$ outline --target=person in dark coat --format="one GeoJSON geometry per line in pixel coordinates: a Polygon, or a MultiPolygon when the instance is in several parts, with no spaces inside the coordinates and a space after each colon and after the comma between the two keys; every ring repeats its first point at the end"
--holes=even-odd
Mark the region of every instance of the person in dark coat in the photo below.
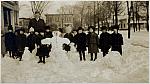
{"type": "Polygon", "coordinates": [[[102,26],[101,30],[102,28],[102,33],[100,35],[99,43],[99,47],[103,53],[103,57],[106,56],[106,53],[107,55],[110,48],[110,35],[107,31],[107,27],[106,26],[102,26]]]}
{"type": "Polygon", "coordinates": [[[36,40],[37,36],[35,35],[34,31],[30,31],[30,33],[28,37],[27,38],[27,47],[29,47],[29,50],[31,54],[32,52],[35,48],[36,40]]]}
{"type": "Polygon", "coordinates": [[[17,48],[18,54],[17,52],[19,60],[20,61],[22,61],[22,56],[24,52],[26,45],[26,35],[24,34],[24,30],[22,29],[20,29],[20,33],[18,34],[16,39],[17,43],[17,48]]]}
{"type": "Polygon", "coordinates": [[[83,33],[83,31],[82,27],[79,27],[77,36],[76,40],[77,50],[79,53],[80,57],[80,61],[82,61],[82,58],[85,62],[86,59],[85,58],[86,44],[87,42],[86,35],[87,34],[83,33]]]}
{"type": "Polygon", "coordinates": [[[44,32],[41,31],[38,35],[37,42],[37,51],[36,55],[39,56],[39,60],[38,63],[44,63],[45,65],[45,56],[48,56],[49,55],[49,51],[47,47],[47,45],[45,45],[41,44],[41,40],[45,39],[44,32]]]}
{"type": "Polygon", "coordinates": [[[34,15],[35,18],[31,19],[29,22],[28,30],[29,29],[32,27],[33,27],[35,32],[38,32],[46,30],[44,29],[45,27],[45,23],[43,19],[40,19],[40,14],[41,16],[40,12],[36,11],[34,15]]]}
{"type": "MultiPolygon", "coordinates": [[[[67,38],[71,41],[69,42],[73,42],[73,37],[72,33],[66,33],[64,36],[64,38],[67,38]]],[[[70,45],[64,44],[64,50],[68,52],[69,50],[70,52],[70,47],[71,49],[70,45]]]]}
{"type": "Polygon", "coordinates": [[[77,30],[74,30],[73,33],[73,37],[74,47],[76,44],[77,34],[77,30]]]}
{"type": "Polygon", "coordinates": [[[95,33],[95,29],[92,25],[90,28],[89,26],[89,33],[87,35],[87,39],[88,53],[92,54],[91,55],[91,61],[95,61],[97,58],[97,53],[99,52],[98,47],[99,42],[98,37],[99,36],[95,33]],[[93,60],[93,53],[95,53],[95,57],[93,60]]]}
{"type": "Polygon", "coordinates": [[[50,27],[49,26],[45,26],[45,31],[46,29],[45,33],[45,37],[48,38],[52,38],[53,36],[51,30],[50,32],[50,27]]]}
{"type": "Polygon", "coordinates": [[[5,34],[5,41],[6,51],[8,51],[11,58],[12,56],[15,60],[14,56],[15,54],[16,49],[15,51],[16,47],[15,34],[13,33],[13,29],[11,24],[9,27],[8,25],[8,33],[5,34]]]}
{"type": "Polygon", "coordinates": [[[113,31],[114,31],[111,35],[111,48],[112,46],[111,51],[118,51],[122,56],[122,51],[123,39],[122,34],[118,33],[119,26],[118,25],[114,25],[116,26],[113,26],[113,31]]]}
{"type": "MultiPolygon", "coordinates": [[[[53,36],[51,30],[50,32],[50,27],[49,26],[45,26],[46,31],[45,32],[45,38],[52,38],[53,36]]],[[[47,45],[47,48],[49,52],[48,53],[50,52],[52,47],[51,43],[48,47],[47,45]]],[[[47,58],[50,57],[49,54],[46,55],[47,58]]]]}

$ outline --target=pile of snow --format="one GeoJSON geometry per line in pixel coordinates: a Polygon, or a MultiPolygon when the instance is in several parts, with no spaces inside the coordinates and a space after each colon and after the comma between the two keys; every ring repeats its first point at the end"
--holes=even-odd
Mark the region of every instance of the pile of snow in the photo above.
{"type": "Polygon", "coordinates": [[[39,64],[37,63],[39,60],[37,56],[35,56],[36,52],[36,48],[32,54],[26,48],[23,57],[23,61],[18,61],[18,59],[13,59],[8,57],[8,55],[5,57],[1,59],[2,75],[1,75],[3,84],[4,83],[18,83],[22,82],[29,83],[59,83],[59,82],[63,83],[67,82],[72,83],[93,83],[102,82],[119,83],[124,82],[129,83],[135,82],[139,83],[143,82],[147,83],[148,81],[148,64],[149,66],[148,59],[148,42],[147,37],[148,39],[148,33],[144,32],[140,32],[134,33],[137,35],[132,35],[132,39],[128,39],[126,38],[127,34],[126,32],[120,32],[122,33],[124,37],[123,53],[122,57],[118,52],[110,52],[104,57],[102,57],[102,52],[98,53],[98,59],[95,61],[90,61],[90,53],[89,55],[86,50],[86,54],[86,61],[79,61],[79,55],[76,51],[74,44],[70,43],[71,49],[71,51],[67,53],[68,52],[50,53],[50,58],[46,58],[46,64],[39,64]],[[59,59],[55,59],[55,57],[60,56],[63,57],[59,59]],[[145,37],[143,38],[141,37],[144,33],[145,37]],[[134,44],[138,44],[138,45],[134,45],[134,44]],[[139,45],[143,45],[141,46],[137,46],[139,45]]]}

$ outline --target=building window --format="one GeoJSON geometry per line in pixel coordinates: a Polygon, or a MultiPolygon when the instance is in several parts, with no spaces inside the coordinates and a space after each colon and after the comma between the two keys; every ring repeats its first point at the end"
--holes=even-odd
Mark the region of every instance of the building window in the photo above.
{"type": "Polygon", "coordinates": [[[124,27],[125,29],[125,25],[124,23],[124,27]]]}
{"type": "Polygon", "coordinates": [[[3,12],[4,10],[4,26],[11,25],[11,16],[10,12],[11,10],[7,8],[4,7],[3,12]]]}

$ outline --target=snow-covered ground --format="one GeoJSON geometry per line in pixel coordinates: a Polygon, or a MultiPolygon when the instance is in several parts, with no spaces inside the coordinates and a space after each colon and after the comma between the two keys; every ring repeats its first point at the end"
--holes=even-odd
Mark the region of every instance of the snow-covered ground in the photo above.
{"type": "MultiPolygon", "coordinates": [[[[67,55],[69,62],[63,63],[65,64],[58,63],[57,59],[52,59],[51,57],[46,59],[46,64],[38,64],[38,58],[35,54],[36,50],[34,50],[33,54],[31,54],[27,51],[26,50],[22,61],[15,60],[11,58],[10,59],[8,55],[1,59],[1,79],[3,83],[55,83],[85,83],[97,83],[101,82],[114,83],[148,83],[149,81],[149,51],[148,53],[149,47],[149,33],[145,31],[137,32],[131,32],[131,39],[127,39],[127,31],[121,31],[119,32],[123,34],[124,39],[123,52],[123,56],[120,56],[119,53],[115,52],[109,52],[109,53],[106,57],[102,58],[102,53],[98,53],[98,59],[95,61],[90,61],[90,56],[86,51],[86,55],[87,61],[79,61],[79,56],[77,52],[75,52],[75,50],[72,46],[72,51],[68,52],[67,55]]],[[[60,56],[62,56],[61,53],[60,56]]]]}

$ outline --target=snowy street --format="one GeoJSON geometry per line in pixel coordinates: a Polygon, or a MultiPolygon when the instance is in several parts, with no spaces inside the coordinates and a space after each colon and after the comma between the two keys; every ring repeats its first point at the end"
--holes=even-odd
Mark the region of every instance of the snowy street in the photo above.
{"type": "MultiPolygon", "coordinates": [[[[23,57],[23,61],[18,61],[18,59],[13,59],[8,56],[8,54],[3,58],[1,58],[1,79],[2,83],[23,83],[21,82],[28,83],[79,83],[98,83],[102,82],[111,83],[148,83],[149,81],[149,33],[144,30],[139,31],[133,32],[131,32],[131,37],[129,40],[127,37],[127,31],[118,31],[123,35],[124,41],[123,49],[123,53],[122,57],[118,52],[112,52],[110,51],[106,57],[102,57],[102,52],[98,53],[98,59],[95,61],[90,61],[90,55],[89,55],[86,50],[86,61],[79,61],[79,57],[78,52],[76,52],[72,44],[71,47],[71,51],[67,53],[68,52],[64,52],[66,53],[69,60],[70,61],[61,64],[60,62],[56,61],[58,59],[53,59],[54,54],[50,54],[50,58],[46,58],[46,63],[44,64],[38,64],[39,59],[36,55],[35,57],[36,52],[36,48],[32,54],[27,50],[25,50],[23,57]]],[[[63,57],[63,54],[59,53],[56,54],[63,57]]]]}

